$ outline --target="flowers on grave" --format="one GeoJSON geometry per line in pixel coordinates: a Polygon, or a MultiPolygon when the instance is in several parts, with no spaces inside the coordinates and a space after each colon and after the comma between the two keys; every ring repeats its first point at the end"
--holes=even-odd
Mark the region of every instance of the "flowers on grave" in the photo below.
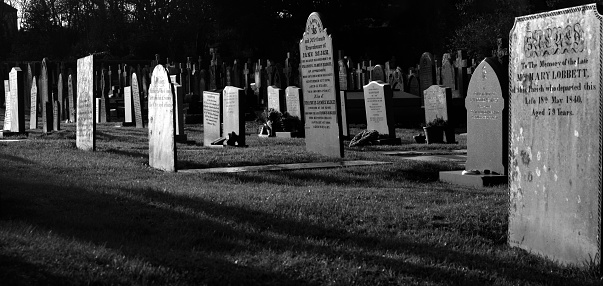
{"type": "Polygon", "coordinates": [[[275,132],[279,132],[283,131],[288,132],[302,132],[303,128],[302,123],[299,117],[290,115],[288,112],[280,113],[282,112],[272,108],[268,108],[258,115],[257,122],[263,125],[263,129],[271,130],[270,131],[271,134],[275,134],[275,132]]]}

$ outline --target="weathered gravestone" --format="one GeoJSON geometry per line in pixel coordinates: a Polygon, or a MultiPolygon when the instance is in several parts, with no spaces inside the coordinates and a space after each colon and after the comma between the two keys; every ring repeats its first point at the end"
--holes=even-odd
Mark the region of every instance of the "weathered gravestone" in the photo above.
{"type": "Polygon", "coordinates": [[[53,131],[60,131],[60,105],[58,100],[55,100],[53,105],[52,106],[53,131]]]}
{"type": "Polygon", "coordinates": [[[153,71],[151,79],[151,84],[149,88],[148,106],[149,151],[149,164],[151,167],[171,172],[176,172],[176,155],[175,132],[174,98],[172,88],[166,68],[161,65],[156,65],[153,71]]]}
{"type": "Polygon", "coordinates": [[[297,87],[293,86],[288,86],[285,91],[286,97],[286,109],[288,113],[292,116],[297,116],[301,121],[304,118],[303,113],[303,107],[301,101],[300,92],[301,94],[301,89],[297,87]]]}
{"type": "Polygon", "coordinates": [[[268,108],[271,109],[271,108],[281,112],[284,112],[286,107],[285,102],[285,93],[282,89],[272,86],[268,86],[267,90],[268,98],[268,108]]]}
{"type": "Polygon", "coordinates": [[[420,84],[420,97],[423,99],[424,91],[431,86],[436,84],[436,78],[435,61],[433,56],[430,52],[426,52],[421,55],[420,61],[419,80],[420,84]]]}
{"type": "Polygon", "coordinates": [[[372,79],[370,80],[375,81],[388,82],[383,68],[381,65],[377,65],[373,67],[371,75],[372,79]]]}
{"type": "Polygon", "coordinates": [[[221,94],[215,92],[203,91],[203,108],[204,142],[204,146],[213,146],[212,142],[222,137],[221,126],[221,94]]]}
{"type": "Polygon", "coordinates": [[[95,143],[95,133],[96,129],[95,112],[94,83],[93,64],[94,64],[92,55],[85,57],[77,60],[77,74],[76,78],[77,82],[77,103],[76,136],[76,147],[83,150],[90,151],[94,151],[96,146],[95,143]]]}
{"type": "Polygon", "coordinates": [[[9,80],[4,80],[4,85],[5,105],[5,113],[3,129],[9,131],[11,128],[11,121],[12,117],[11,110],[12,110],[11,105],[11,98],[9,80]]]}
{"type": "Polygon", "coordinates": [[[393,94],[390,85],[386,83],[374,81],[371,81],[369,84],[364,86],[364,97],[367,126],[367,130],[376,130],[380,135],[391,138],[395,138],[395,132],[393,112],[392,108],[393,94]]]}
{"type": "Polygon", "coordinates": [[[133,104],[134,112],[135,124],[136,128],[144,128],[143,118],[142,113],[142,100],[139,88],[138,82],[138,78],[136,73],[132,73],[132,92],[133,104]]]}
{"type": "Polygon", "coordinates": [[[223,128],[226,139],[225,143],[226,145],[243,147],[245,144],[245,134],[244,103],[245,93],[243,89],[231,86],[226,86],[223,91],[223,128]]]}
{"type": "Polygon", "coordinates": [[[107,118],[106,105],[107,101],[103,98],[95,98],[96,102],[96,114],[95,118],[97,123],[105,123],[107,122],[107,118]]]}
{"type": "Polygon", "coordinates": [[[24,90],[23,71],[18,67],[13,67],[9,73],[9,80],[5,82],[5,114],[4,131],[2,135],[25,133],[24,101],[24,90]]]}
{"type": "Polygon", "coordinates": [[[62,73],[59,73],[58,77],[57,86],[57,92],[58,104],[57,108],[58,112],[58,117],[59,121],[63,120],[66,112],[65,111],[64,90],[63,77],[62,73]]]}
{"type": "Polygon", "coordinates": [[[431,122],[437,118],[440,118],[448,122],[448,116],[451,99],[451,88],[437,85],[433,85],[424,91],[425,120],[426,124],[427,123],[431,122]]]}
{"type": "Polygon", "coordinates": [[[186,142],[188,138],[184,131],[184,113],[183,109],[184,101],[184,95],[183,86],[174,82],[172,86],[174,97],[175,126],[175,140],[178,142],[186,142]]]}
{"type": "Polygon", "coordinates": [[[408,85],[408,92],[412,94],[417,96],[421,96],[422,91],[421,91],[418,78],[413,74],[411,74],[410,76],[409,74],[408,85]]]}
{"type": "Polygon", "coordinates": [[[341,51],[338,51],[339,55],[338,66],[338,74],[339,84],[340,90],[344,91],[347,90],[348,82],[347,78],[348,74],[347,69],[347,63],[343,56],[343,51],[339,50],[341,51]]]}
{"type": "Polygon", "coordinates": [[[67,88],[69,105],[68,109],[69,115],[69,122],[73,123],[76,119],[76,109],[75,105],[76,103],[74,91],[73,80],[73,75],[72,77],[71,71],[68,76],[67,84],[67,88]]]}
{"type": "Polygon", "coordinates": [[[30,94],[31,98],[30,103],[31,101],[30,112],[30,129],[36,129],[37,127],[38,120],[37,119],[37,99],[38,95],[37,88],[37,83],[35,75],[32,79],[31,91],[30,94]]]}
{"type": "Polygon", "coordinates": [[[455,70],[451,58],[451,54],[447,53],[443,55],[441,73],[442,85],[451,88],[452,92],[452,98],[460,98],[460,94],[456,86],[455,70]]]}
{"type": "Polygon", "coordinates": [[[24,90],[25,106],[30,108],[31,104],[31,92],[32,84],[36,84],[33,80],[33,73],[31,63],[27,63],[27,72],[25,76],[24,90]]]}
{"type": "Polygon", "coordinates": [[[343,147],[341,127],[339,117],[338,93],[335,87],[335,74],[332,39],[324,27],[318,13],[314,12],[308,17],[303,38],[300,42],[301,68],[305,125],[306,151],[314,152],[328,156],[343,157],[343,147]]]}
{"type": "Polygon", "coordinates": [[[510,202],[508,244],[545,256],[562,263],[583,266],[602,266],[601,239],[601,213],[602,195],[601,174],[602,118],[603,76],[601,68],[603,39],[601,16],[598,12],[595,4],[515,18],[510,40],[510,144],[509,167],[510,202]]]}
{"type": "Polygon", "coordinates": [[[43,132],[48,133],[52,128],[53,117],[52,106],[52,98],[50,98],[48,77],[47,60],[45,57],[42,61],[42,66],[40,74],[39,90],[41,98],[42,110],[42,118],[43,132]]]}
{"type": "Polygon", "coordinates": [[[121,126],[130,126],[134,125],[133,118],[133,105],[132,90],[131,86],[128,86],[124,87],[124,121],[121,126]]]}
{"type": "Polygon", "coordinates": [[[347,97],[346,91],[341,90],[343,91],[340,91],[340,104],[341,118],[342,134],[343,138],[347,138],[350,136],[349,131],[349,126],[347,122],[347,109],[346,105],[347,97]]]}

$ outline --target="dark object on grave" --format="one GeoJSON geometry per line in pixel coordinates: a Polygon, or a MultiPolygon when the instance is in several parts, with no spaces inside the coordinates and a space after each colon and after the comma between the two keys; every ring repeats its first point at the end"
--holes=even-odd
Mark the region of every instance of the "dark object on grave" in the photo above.
{"type": "Polygon", "coordinates": [[[371,141],[378,140],[379,138],[379,132],[375,130],[364,130],[356,135],[351,141],[349,145],[349,147],[361,146],[370,145],[371,141]]]}

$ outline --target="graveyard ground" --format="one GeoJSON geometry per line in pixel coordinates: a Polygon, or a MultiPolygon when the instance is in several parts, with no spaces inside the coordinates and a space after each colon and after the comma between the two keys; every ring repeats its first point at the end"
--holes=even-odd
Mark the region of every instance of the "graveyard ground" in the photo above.
{"type": "MultiPolygon", "coordinates": [[[[223,174],[198,174],[166,173],[150,168],[147,163],[147,129],[116,128],[117,122],[97,125],[97,152],[85,152],[75,148],[74,124],[62,124],[63,131],[44,136],[34,132],[26,142],[0,142],[0,279],[3,285],[79,285],[83,284],[274,285],[454,285],[601,285],[601,275],[593,264],[586,270],[560,266],[506,245],[508,190],[504,187],[479,189],[456,186],[437,182],[437,171],[459,169],[454,163],[434,163],[408,160],[403,157],[382,155],[381,151],[432,149],[461,149],[465,147],[462,136],[458,145],[428,145],[410,144],[418,130],[396,129],[405,144],[401,146],[346,148],[346,158],[393,162],[388,165],[331,169],[223,174]]],[[[190,168],[335,160],[305,153],[303,139],[257,138],[255,126],[250,122],[246,148],[202,148],[202,125],[189,125],[185,131],[195,143],[178,145],[179,168],[190,168]]],[[[362,126],[354,126],[352,133],[358,132],[362,126]]]]}

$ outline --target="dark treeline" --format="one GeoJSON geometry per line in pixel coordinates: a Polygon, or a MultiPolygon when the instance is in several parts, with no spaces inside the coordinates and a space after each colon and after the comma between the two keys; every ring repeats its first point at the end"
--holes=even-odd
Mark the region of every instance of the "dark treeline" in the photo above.
{"type": "Polygon", "coordinates": [[[496,38],[507,38],[515,17],[536,12],[585,4],[594,1],[574,0],[438,0],[408,1],[384,0],[380,1],[352,0],[265,0],[251,1],[217,0],[12,0],[8,4],[21,3],[21,30],[14,38],[0,42],[0,60],[39,60],[44,57],[58,61],[68,61],[93,53],[101,55],[106,59],[124,60],[153,59],[156,53],[179,62],[186,62],[186,57],[208,56],[209,47],[218,47],[223,59],[270,58],[279,61],[284,59],[287,51],[296,56],[307,16],[314,11],[320,12],[325,19],[325,26],[334,37],[335,49],[344,50],[346,55],[358,60],[371,59],[382,64],[394,55],[401,66],[414,66],[423,52],[427,51],[438,54],[464,48],[474,57],[487,56],[496,47],[496,38]]]}

